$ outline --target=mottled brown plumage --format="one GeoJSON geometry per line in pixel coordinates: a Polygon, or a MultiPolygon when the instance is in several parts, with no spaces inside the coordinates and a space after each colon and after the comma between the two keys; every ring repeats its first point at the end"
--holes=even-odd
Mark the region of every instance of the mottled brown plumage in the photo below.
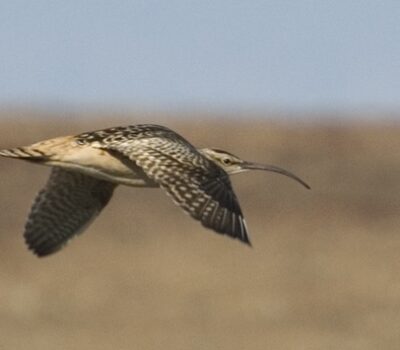
{"type": "Polygon", "coordinates": [[[226,234],[250,245],[246,224],[228,175],[252,169],[258,169],[276,172],[289,176],[308,188],[307,184],[294,175],[278,167],[246,162],[227,152],[209,148],[197,149],[177,133],[163,126],[147,124],[112,128],[72,136],[60,137],[36,143],[30,146],[0,151],[1,156],[22,159],[54,167],[44,190],[39,192],[29,216],[25,231],[25,238],[28,245],[37,255],[44,256],[59,250],[72,236],[81,232],[96,217],[112,196],[114,188],[119,184],[144,187],[161,187],[170,195],[174,202],[192,217],[201,222],[204,226],[222,234],[226,234]]]}
{"type": "Polygon", "coordinates": [[[110,182],[94,178],[80,173],[62,169],[58,167],[54,167],[51,172],[50,176],[46,185],[38,194],[33,204],[26,223],[24,236],[29,247],[37,254],[41,256],[49,254],[59,250],[74,234],[78,234],[83,231],[100,212],[111,198],[114,189],[116,185],[110,182]]]}

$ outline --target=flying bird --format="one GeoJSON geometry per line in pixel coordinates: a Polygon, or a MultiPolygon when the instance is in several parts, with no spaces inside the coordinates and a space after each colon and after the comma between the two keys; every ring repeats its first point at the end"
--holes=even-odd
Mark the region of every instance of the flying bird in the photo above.
{"type": "Polygon", "coordinates": [[[94,219],[108,203],[117,185],[124,185],[136,187],[161,187],[172,199],[181,208],[205,227],[239,240],[250,245],[247,227],[237,198],[230,182],[229,175],[251,170],[259,170],[270,171],[288,176],[309,189],[308,185],[298,177],[290,172],[279,167],[249,162],[223,150],[208,148],[198,149],[178,134],[167,127],[149,124],[123,126],[83,133],[75,136],[63,136],[43,141],[24,147],[13,148],[0,151],[1,156],[20,159],[52,167],[50,176],[45,186],[38,194],[30,211],[25,228],[24,237],[29,248],[38,256],[45,256],[60,250],[70,238],[82,232],[94,219]]]}

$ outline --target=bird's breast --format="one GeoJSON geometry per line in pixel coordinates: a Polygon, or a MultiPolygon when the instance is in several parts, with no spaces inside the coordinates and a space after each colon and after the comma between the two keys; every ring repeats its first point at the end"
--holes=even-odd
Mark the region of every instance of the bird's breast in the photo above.
{"type": "Polygon", "coordinates": [[[88,146],[73,147],[49,161],[47,165],[59,166],[68,169],[74,170],[96,178],[124,185],[142,187],[156,187],[157,185],[151,180],[135,162],[125,157],[117,157],[104,150],[95,148],[88,146]]]}

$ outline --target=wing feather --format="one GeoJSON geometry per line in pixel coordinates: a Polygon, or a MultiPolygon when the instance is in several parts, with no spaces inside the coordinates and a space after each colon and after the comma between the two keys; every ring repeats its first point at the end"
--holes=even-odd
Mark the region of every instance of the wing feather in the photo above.
{"type": "Polygon", "coordinates": [[[69,239],[83,231],[95,218],[109,201],[112,195],[115,185],[111,183],[93,178],[79,173],[67,171],[60,168],[54,167],[46,185],[38,194],[31,209],[25,228],[24,236],[27,244],[32,251],[39,256],[43,256],[48,255],[57,251],[63,247],[69,239]]]}
{"type": "Polygon", "coordinates": [[[228,235],[250,244],[246,226],[240,206],[232,187],[227,173],[221,168],[203,155],[193,146],[180,136],[168,129],[162,128],[159,133],[151,133],[116,141],[109,140],[101,144],[101,148],[120,153],[133,161],[142,168],[144,172],[171,196],[174,202],[195,219],[200,221],[202,225],[219,233],[228,235]]]}

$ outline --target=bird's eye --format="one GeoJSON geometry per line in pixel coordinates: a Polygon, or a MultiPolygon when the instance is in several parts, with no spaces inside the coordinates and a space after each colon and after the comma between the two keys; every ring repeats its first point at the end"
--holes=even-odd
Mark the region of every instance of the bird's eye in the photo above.
{"type": "Polygon", "coordinates": [[[222,160],[225,165],[229,165],[233,163],[232,162],[230,158],[225,158],[222,160]]]}

